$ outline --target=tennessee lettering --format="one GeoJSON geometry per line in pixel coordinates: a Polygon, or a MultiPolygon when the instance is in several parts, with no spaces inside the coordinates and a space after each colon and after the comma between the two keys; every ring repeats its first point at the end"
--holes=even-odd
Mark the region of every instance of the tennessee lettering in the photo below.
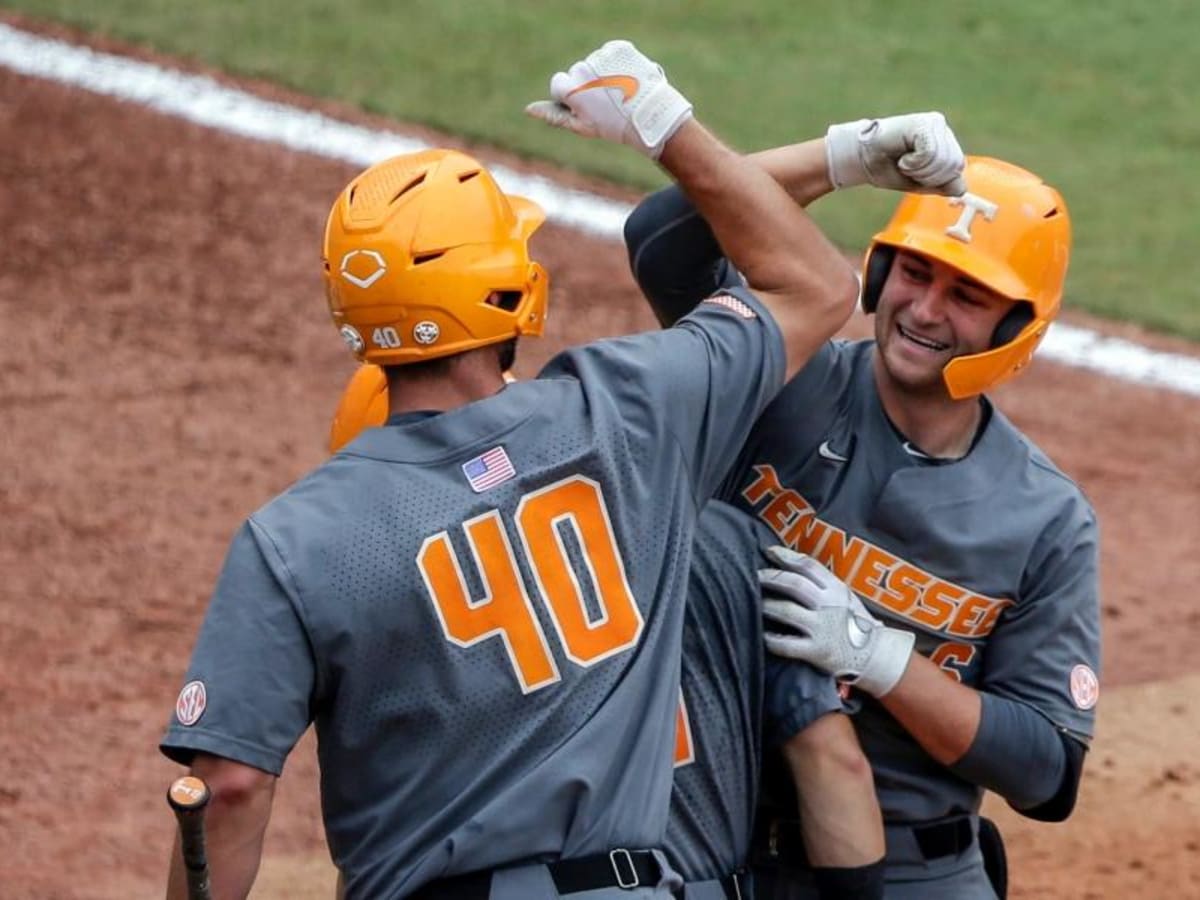
{"type": "Polygon", "coordinates": [[[742,492],[742,496],[785,545],[816,558],[866,600],[922,628],[956,637],[980,639],[991,633],[1002,610],[1013,603],[1008,599],[987,597],[935,576],[883,549],[817,518],[814,508],[797,491],[784,487],[772,465],[754,465],[755,477],[742,492]]]}

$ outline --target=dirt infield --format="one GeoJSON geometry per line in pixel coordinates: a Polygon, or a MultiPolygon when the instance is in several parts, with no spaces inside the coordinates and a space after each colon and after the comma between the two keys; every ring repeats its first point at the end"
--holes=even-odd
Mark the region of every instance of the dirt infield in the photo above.
{"type": "MultiPolygon", "coordinates": [[[[177,769],[155,750],[226,544],[240,519],[321,459],[329,415],[352,364],[325,313],[317,261],[324,214],[353,168],[218,134],[118,102],[0,70],[0,326],[5,337],[0,357],[0,736],[0,898],[122,898],[160,895],[173,825],[163,795],[177,769]]],[[[1035,825],[998,809],[1010,841],[1015,897],[1200,897],[1200,668],[1192,648],[1200,639],[1200,611],[1188,586],[1200,580],[1200,399],[1106,380],[1040,360],[1026,376],[997,393],[998,403],[1087,490],[1102,516],[1105,661],[1099,731],[1076,819],[1059,826],[1035,825]]],[[[630,281],[621,248],[549,226],[538,237],[537,252],[554,276],[549,334],[541,343],[527,342],[517,372],[529,375],[563,343],[652,326],[630,281]]],[[[306,737],[282,778],[258,896],[327,897],[332,880],[320,833],[312,740],[306,737]]]]}

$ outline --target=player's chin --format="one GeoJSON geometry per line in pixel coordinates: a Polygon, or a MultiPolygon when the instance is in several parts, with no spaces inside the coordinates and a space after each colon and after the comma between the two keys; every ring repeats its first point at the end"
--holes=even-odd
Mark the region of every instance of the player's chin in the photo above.
{"type": "Polygon", "coordinates": [[[923,392],[939,389],[943,387],[942,372],[951,355],[947,353],[935,353],[925,350],[915,349],[900,342],[889,342],[882,354],[883,366],[890,380],[909,392],[923,392]]]}

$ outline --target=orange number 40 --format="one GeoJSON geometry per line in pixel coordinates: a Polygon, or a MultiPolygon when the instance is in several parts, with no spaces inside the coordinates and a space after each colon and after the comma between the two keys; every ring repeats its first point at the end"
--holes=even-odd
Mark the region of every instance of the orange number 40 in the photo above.
{"type": "MultiPolygon", "coordinates": [[[[644,624],[629,584],[599,483],[578,474],[523,496],[513,519],[541,599],[569,661],[586,668],[637,644],[644,624]],[[559,530],[565,527],[573,529],[600,612],[595,618],[589,614],[578,575],[571,565],[559,530]]],[[[537,616],[497,509],[462,523],[486,596],[476,601],[470,597],[462,568],[445,530],[424,540],[416,560],[445,636],[452,643],[465,649],[494,636],[502,639],[523,693],[528,694],[562,679],[537,616]]]]}

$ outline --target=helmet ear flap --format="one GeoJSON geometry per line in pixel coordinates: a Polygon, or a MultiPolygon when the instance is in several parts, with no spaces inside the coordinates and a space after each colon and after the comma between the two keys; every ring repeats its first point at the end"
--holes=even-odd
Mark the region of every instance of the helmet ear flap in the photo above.
{"type": "Polygon", "coordinates": [[[1034,318],[1034,310],[1032,304],[1027,301],[1017,301],[998,323],[992,335],[990,347],[995,348],[1000,347],[1013,341],[1020,333],[1034,318]]]}
{"type": "Polygon", "coordinates": [[[864,269],[861,302],[864,312],[870,314],[875,312],[882,289],[892,265],[895,255],[895,247],[877,243],[869,250],[864,269]]]}

